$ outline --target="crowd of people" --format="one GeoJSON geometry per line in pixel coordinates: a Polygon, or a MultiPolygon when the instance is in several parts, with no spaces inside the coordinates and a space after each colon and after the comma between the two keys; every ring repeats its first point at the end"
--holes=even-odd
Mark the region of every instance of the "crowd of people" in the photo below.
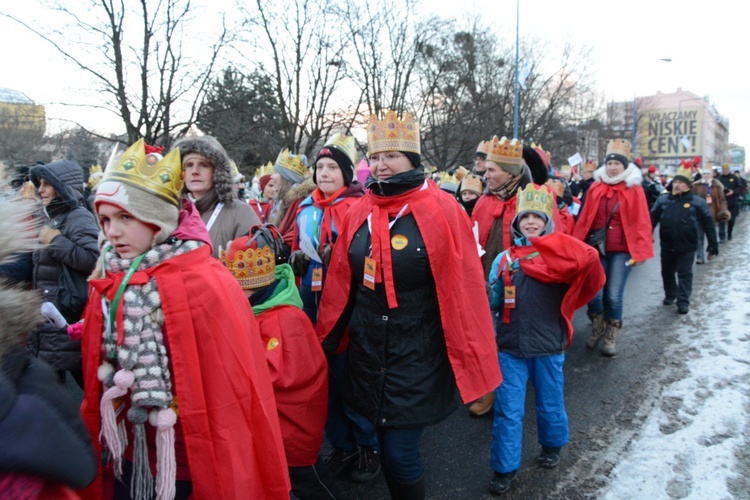
{"type": "Polygon", "coordinates": [[[534,385],[540,468],[556,468],[570,433],[564,399],[563,365],[573,336],[572,315],[585,305],[592,324],[585,345],[613,358],[623,330],[624,291],[632,268],[654,257],[653,231],[658,225],[665,305],[676,304],[679,314],[689,313],[693,266],[717,257],[721,243],[731,241],[747,189],[744,178],[725,167],[701,169],[696,159],[685,160],[665,185],[654,166],[643,167],[625,139],[611,140],[601,163],[591,160],[571,169],[555,168],[542,146],[497,136],[480,141],[472,166],[433,176],[423,163],[419,127],[412,114],[389,111],[369,119],[366,158],[359,162],[355,138],[337,133],[326,141],[309,167],[307,157],[285,150],[248,185],[218,140],[209,136],[184,136],[168,151],[137,141],[102,169],[93,169],[86,187],[80,165],[67,160],[34,166],[14,193],[4,195],[0,217],[0,308],[3,312],[0,342],[0,435],[16,437],[0,451],[0,489],[33,499],[49,493],[61,498],[342,498],[340,481],[369,482],[382,475],[393,499],[423,499],[430,480],[419,451],[425,427],[441,422],[464,403],[473,416],[492,415],[490,494],[509,492],[520,468],[527,383],[534,385]],[[68,375],[84,390],[80,411],[62,385],[68,375]],[[55,453],[39,453],[40,437],[55,432],[55,453]],[[36,422],[37,432],[13,431],[26,420],[36,422]],[[58,432],[46,422],[66,423],[58,432]]]}

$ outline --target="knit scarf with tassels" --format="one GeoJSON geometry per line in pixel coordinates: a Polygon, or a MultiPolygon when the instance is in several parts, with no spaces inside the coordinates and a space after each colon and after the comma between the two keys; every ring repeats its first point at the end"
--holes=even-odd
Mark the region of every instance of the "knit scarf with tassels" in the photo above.
{"type": "MultiPolygon", "coordinates": [[[[122,469],[122,455],[128,444],[123,422],[118,426],[113,403],[130,393],[130,407],[127,412],[127,419],[132,426],[134,439],[133,472],[131,483],[131,495],[135,500],[152,498],[154,491],[154,480],[150,472],[145,430],[145,421],[157,428],[156,438],[157,454],[155,494],[158,499],[173,499],[175,495],[176,465],[174,445],[174,426],[177,416],[172,408],[174,400],[163,331],[164,316],[161,307],[161,300],[155,279],[149,274],[149,270],[169,259],[200,247],[203,243],[195,241],[178,241],[157,245],[147,252],[137,266],[116,308],[118,321],[105,321],[102,346],[105,362],[100,366],[98,375],[105,388],[100,404],[102,419],[102,436],[112,458],[116,477],[120,477],[122,469]]],[[[114,251],[107,251],[102,258],[108,278],[118,285],[133,264],[133,260],[119,258],[114,251]]],[[[110,311],[110,300],[103,299],[104,311],[110,311]]]]}

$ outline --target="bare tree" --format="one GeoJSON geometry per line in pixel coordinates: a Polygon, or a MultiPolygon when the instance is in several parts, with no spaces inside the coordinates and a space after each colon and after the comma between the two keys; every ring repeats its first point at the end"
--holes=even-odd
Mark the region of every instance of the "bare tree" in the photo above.
{"type": "Polygon", "coordinates": [[[82,105],[109,110],[121,119],[130,143],[142,137],[152,143],[169,144],[171,135],[184,133],[194,123],[198,108],[211,77],[220,52],[229,40],[229,31],[225,25],[220,26],[201,61],[192,60],[188,55],[186,39],[190,30],[192,6],[189,0],[141,0],[127,3],[123,0],[89,0],[78,2],[43,2],[44,6],[53,14],[48,19],[61,24],[40,24],[38,19],[24,19],[7,14],[2,14],[48,42],[53,48],[85,73],[103,98],[101,103],[86,103],[82,105]]]}
{"type": "Polygon", "coordinates": [[[255,8],[243,10],[245,21],[250,28],[260,28],[260,36],[247,40],[255,49],[252,53],[253,59],[248,61],[249,65],[268,74],[273,80],[277,103],[281,115],[282,129],[285,146],[294,152],[303,152],[309,156],[321,140],[326,138],[339,123],[332,119],[334,108],[332,100],[345,74],[344,48],[346,44],[346,37],[341,37],[339,19],[328,14],[325,0],[294,0],[289,2],[277,3],[265,0],[256,0],[255,8]]]}

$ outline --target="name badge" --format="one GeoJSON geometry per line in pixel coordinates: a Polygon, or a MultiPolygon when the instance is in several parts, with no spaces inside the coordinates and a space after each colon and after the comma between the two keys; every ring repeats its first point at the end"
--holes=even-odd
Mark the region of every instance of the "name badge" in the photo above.
{"type": "Polygon", "coordinates": [[[323,275],[323,268],[322,267],[318,268],[314,268],[312,272],[311,291],[318,292],[322,291],[323,275]]]}
{"type": "Polygon", "coordinates": [[[504,286],[504,307],[508,309],[515,309],[516,305],[516,286],[504,286]]]}
{"type": "Polygon", "coordinates": [[[377,263],[370,257],[365,257],[364,270],[363,285],[371,290],[375,290],[375,279],[377,267],[377,263]]]}

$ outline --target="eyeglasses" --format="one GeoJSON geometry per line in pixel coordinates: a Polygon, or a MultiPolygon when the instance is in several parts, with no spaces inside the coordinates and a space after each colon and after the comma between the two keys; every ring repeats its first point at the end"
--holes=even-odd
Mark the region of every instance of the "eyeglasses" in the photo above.
{"type": "Polygon", "coordinates": [[[396,153],[388,153],[386,154],[374,154],[369,156],[368,160],[370,164],[374,164],[382,162],[383,163],[391,163],[401,157],[405,157],[405,155],[396,153]]]}

